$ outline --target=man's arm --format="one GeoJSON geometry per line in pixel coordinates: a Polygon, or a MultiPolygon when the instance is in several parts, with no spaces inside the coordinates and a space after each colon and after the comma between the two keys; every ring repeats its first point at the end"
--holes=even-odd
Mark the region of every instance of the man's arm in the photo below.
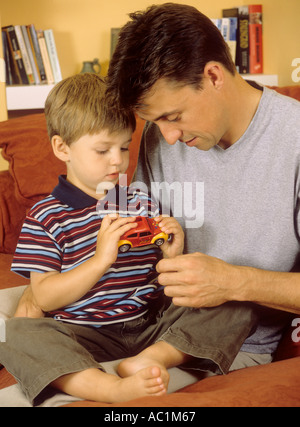
{"type": "Polygon", "coordinates": [[[33,295],[31,286],[28,286],[21,297],[16,310],[14,317],[18,317],[39,318],[44,317],[44,313],[38,305],[33,295]]]}
{"type": "Polygon", "coordinates": [[[279,310],[300,314],[300,273],[286,273],[261,270],[249,267],[231,265],[219,259],[199,253],[179,256],[173,259],[162,259],[156,267],[159,273],[158,282],[165,287],[165,295],[172,297],[175,305],[191,307],[212,307],[220,305],[228,301],[248,301],[279,310]]]}

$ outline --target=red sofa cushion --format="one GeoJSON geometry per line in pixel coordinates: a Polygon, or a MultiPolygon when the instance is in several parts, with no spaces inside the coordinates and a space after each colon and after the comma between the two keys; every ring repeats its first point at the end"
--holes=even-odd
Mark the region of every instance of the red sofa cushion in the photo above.
{"type": "MultiPolygon", "coordinates": [[[[47,134],[46,122],[44,114],[36,114],[32,115],[10,120],[0,123],[0,150],[2,147],[2,155],[9,163],[9,171],[14,180],[16,197],[19,202],[27,207],[31,207],[33,204],[49,194],[57,183],[57,177],[61,174],[66,173],[66,165],[55,157],[47,134]]],[[[137,162],[141,134],[144,126],[144,121],[138,119],[136,131],[135,131],[130,148],[131,157],[129,167],[127,171],[129,183],[132,178],[137,162]]]]}
{"type": "Polygon", "coordinates": [[[43,113],[34,115],[13,119],[0,123],[0,146],[3,150],[2,155],[9,163],[9,170],[15,182],[15,192],[17,200],[23,205],[30,207],[35,202],[48,195],[56,184],[58,175],[65,172],[65,165],[54,156],[47,133],[46,126],[46,121],[43,113]]]}
{"type": "Polygon", "coordinates": [[[20,209],[20,205],[16,199],[14,189],[14,180],[8,171],[1,171],[0,174],[0,253],[14,253],[23,221],[24,221],[25,214],[24,209],[20,209]]]}
{"type": "Polygon", "coordinates": [[[296,407],[300,406],[299,381],[300,383],[300,358],[288,360],[261,366],[257,366],[232,372],[225,376],[216,376],[205,379],[183,389],[175,393],[169,394],[159,397],[146,397],[119,404],[109,404],[86,401],[81,401],[72,403],[64,406],[71,407],[146,407],[150,408],[163,407],[227,407],[296,407]]]}

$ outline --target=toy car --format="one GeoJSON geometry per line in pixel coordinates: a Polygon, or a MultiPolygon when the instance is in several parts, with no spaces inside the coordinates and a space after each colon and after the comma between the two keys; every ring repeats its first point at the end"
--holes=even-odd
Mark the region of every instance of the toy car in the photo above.
{"type": "Polygon", "coordinates": [[[169,239],[169,235],[161,231],[161,229],[153,218],[139,216],[135,218],[138,226],[134,229],[127,232],[122,236],[118,244],[119,252],[124,253],[128,251],[134,247],[139,247],[151,244],[156,244],[154,245],[160,246],[169,239]]]}

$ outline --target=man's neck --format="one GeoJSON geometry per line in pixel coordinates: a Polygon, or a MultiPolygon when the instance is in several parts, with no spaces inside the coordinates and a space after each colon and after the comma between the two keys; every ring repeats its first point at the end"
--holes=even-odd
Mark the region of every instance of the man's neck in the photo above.
{"type": "Polygon", "coordinates": [[[228,130],[224,135],[218,145],[223,149],[227,149],[241,138],[248,128],[255,115],[261,99],[262,91],[248,84],[240,75],[237,75],[227,83],[227,87],[228,107],[230,110],[230,114],[229,114],[231,122],[229,123],[228,130]]]}

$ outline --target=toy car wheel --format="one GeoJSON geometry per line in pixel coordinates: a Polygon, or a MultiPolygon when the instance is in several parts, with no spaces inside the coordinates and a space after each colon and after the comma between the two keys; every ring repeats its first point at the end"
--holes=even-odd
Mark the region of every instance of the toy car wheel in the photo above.
{"type": "Polygon", "coordinates": [[[131,246],[128,244],[124,244],[119,247],[119,252],[124,253],[128,252],[130,250],[131,246]]]}
{"type": "Polygon", "coordinates": [[[162,238],[160,238],[156,240],[155,243],[157,246],[160,246],[164,244],[165,240],[162,238]]]}

